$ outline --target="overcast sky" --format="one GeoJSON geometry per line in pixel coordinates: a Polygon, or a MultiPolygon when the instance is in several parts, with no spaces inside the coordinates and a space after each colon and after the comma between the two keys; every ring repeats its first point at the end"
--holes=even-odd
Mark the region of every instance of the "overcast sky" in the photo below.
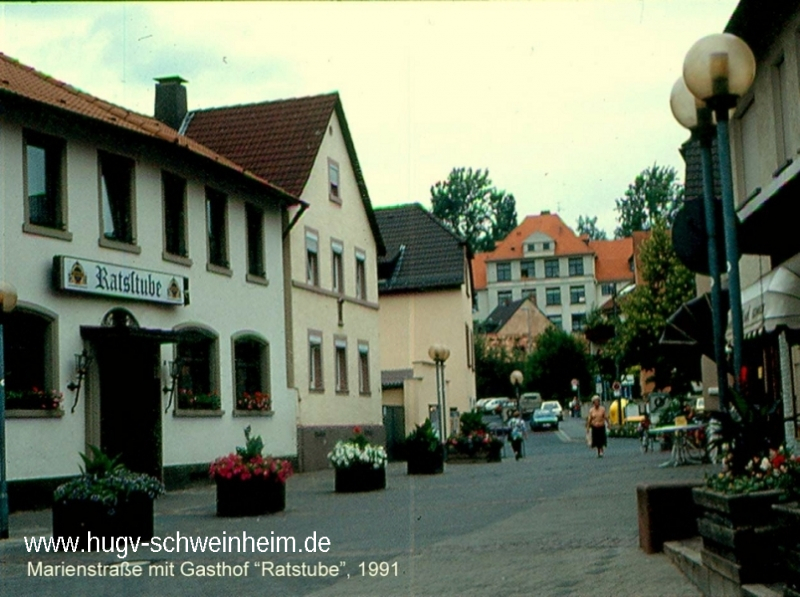
{"type": "Polygon", "coordinates": [[[654,163],[675,167],[683,179],[683,163],[677,149],[689,136],[671,116],[668,99],[688,48],[700,37],[723,30],[736,5],[736,0],[535,0],[512,2],[321,2],[39,3],[0,3],[0,52],[92,94],[138,112],[153,115],[154,77],[179,75],[187,79],[190,110],[339,91],[373,203],[378,206],[417,202],[430,207],[430,187],[456,167],[488,168],[495,186],[515,195],[519,218],[545,210],[557,212],[574,229],[579,215],[599,216],[598,225],[612,235],[616,224],[615,203],[640,171],[654,163]]]}

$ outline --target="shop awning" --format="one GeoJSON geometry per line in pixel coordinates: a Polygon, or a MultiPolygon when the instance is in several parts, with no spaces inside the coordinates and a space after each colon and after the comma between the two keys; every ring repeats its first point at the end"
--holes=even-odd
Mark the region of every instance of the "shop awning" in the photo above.
{"type": "MultiPolygon", "coordinates": [[[[743,329],[745,338],[774,331],[781,326],[791,329],[800,329],[800,255],[796,255],[761,277],[758,281],[742,290],[743,329]]],[[[727,331],[728,340],[733,336],[729,323],[727,331]]]]}
{"type": "MultiPolygon", "coordinates": [[[[682,304],[677,311],[669,317],[664,331],[659,341],[660,344],[667,345],[689,347],[696,349],[713,360],[714,356],[712,305],[710,293],[706,293],[682,304]]],[[[723,313],[727,314],[728,304],[727,292],[723,291],[721,295],[721,306],[723,313]]]]}

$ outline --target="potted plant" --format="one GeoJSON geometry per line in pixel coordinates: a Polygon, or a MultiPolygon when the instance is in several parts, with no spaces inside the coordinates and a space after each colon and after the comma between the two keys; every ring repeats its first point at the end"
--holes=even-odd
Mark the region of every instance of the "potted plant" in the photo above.
{"type": "Polygon", "coordinates": [[[417,474],[439,474],[444,472],[444,448],[438,436],[434,430],[430,419],[426,419],[422,425],[416,425],[415,430],[407,436],[405,443],[407,458],[407,473],[412,475],[417,474]]]}
{"type": "Polygon", "coordinates": [[[165,491],[161,481],[149,475],[132,472],[119,462],[119,456],[111,458],[96,446],[89,446],[92,455],[80,454],[84,464],[80,476],[57,487],[54,493],[53,516],[53,539],[61,537],[78,541],[78,549],[89,551],[103,548],[103,541],[119,537],[129,537],[133,540],[149,541],[153,535],[153,500],[165,491]],[[98,542],[87,543],[88,533],[98,538],[98,542]]]}
{"type": "Polygon", "coordinates": [[[763,406],[748,403],[741,395],[731,392],[729,411],[719,414],[719,431],[710,443],[722,453],[723,470],[719,473],[707,476],[705,486],[692,489],[694,501],[702,512],[697,525],[704,544],[701,554],[703,564],[737,583],[769,583],[776,579],[779,560],[777,550],[782,531],[772,506],[790,498],[794,491],[798,461],[781,447],[771,448],[770,440],[776,404],[763,406]]]}
{"type": "Polygon", "coordinates": [[[216,484],[216,511],[218,516],[228,517],[254,516],[284,511],[286,502],[285,492],[287,479],[293,475],[292,464],[287,460],[262,455],[264,445],[260,436],[251,437],[251,427],[247,426],[244,431],[246,442],[245,446],[236,448],[235,452],[216,459],[210,466],[209,474],[216,484]]]}
{"type": "Polygon", "coordinates": [[[462,413],[460,420],[459,433],[450,437],[447,442],[447,462],[500,462],[504,442],[490,432],[480,412],[474,411],[462,413]]]}
{"type": "Polygon", "coordinates": [[[370,444],[360,427],[354,427],[353,432],[353,437],[347,440],[339,440],[335,445],[333,450],[328,454],[328,458],[335,470],[335,492],[342,493],[372,491],[386,488],[386,471],[387,455],[383,446],[370,444]]]}

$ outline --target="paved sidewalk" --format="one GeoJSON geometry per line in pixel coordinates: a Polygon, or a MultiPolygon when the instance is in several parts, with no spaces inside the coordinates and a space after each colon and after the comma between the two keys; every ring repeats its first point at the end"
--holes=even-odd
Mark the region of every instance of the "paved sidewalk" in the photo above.
{"type": "Polygon", "coordinates": [[[527,457],[517,463],[511,457],[498,464],[448,465],[445,474],[427,477],[407,477],[403,463],[390,464],[386,491],[365,494],[335,495],[331,470],[296,475],[289,481],[286,512],[253,519],[218,519],[214,514],[214,487],[202,486],[168,494],[157,501],[156,535],[211,536],[292,536],[301,541],[314,533],[331,539],[328,553],[152,553],[144,548],[126,559],[143,563],[145,578],[46,578],[29,576],[29,562],[49,564],[112,563],[121,561],[113,553],[28,555],[22,537],[50,533],[50,511],[13,513],[10,526],[11,540],[0,542],[0,595],[212,595],[247,595],[370,596],[374,595],[463,596],[699,596],[695,587],[661,554],[647,556],[639,549],[635,487],[639,482],[702,478],[705,467],[658,468],[668,456],[660,453],[640,454],[635,440],[611,440],[605,459],[597,459],[585,445],[581,420],[565,420],[560,433],[534,433],[527,439],[527,457]],[[288,577],[262,576],[261,561],[283,564],[341,566],[340,577],[300,576],[288,577]],[[213,565],[249,565],[247,577],[202,578],[180,574],[180,566],[213,565]],[[174,564],[174,577],[147,577],[149,563],[174,564]],[[383,563],[388,576],[369,575],[369,562],[383,563]]]}

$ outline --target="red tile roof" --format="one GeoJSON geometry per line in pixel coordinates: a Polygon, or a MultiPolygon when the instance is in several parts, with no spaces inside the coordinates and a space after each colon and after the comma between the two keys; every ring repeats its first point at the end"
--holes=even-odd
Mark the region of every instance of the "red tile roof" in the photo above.
{"type": "Polygon", "coordinates": [[[589,254],[593,252],[563,221],[557,214],[543,213],[539,215],[528,216],[504,239],[496,245],[495,249],[486,260],[495,261],[510,259],[519,259],[524,256],[523,247],[523,241],[532,234],[539,232],[547,235],[555,241],[555,256],[589,254]]]}
{"type": "Polygon", "coordinates": [[[487,252],[475,254],[471,262],[472,276],[475,291],[486,289],[487,285],[486,260],[492,254],[487,252]]]}
{"type": "Polygon", "coordinates": [[[190,112],[185,129],[186,134],[247,167],[265,178],[274,182],[297,196],[302,193],[309,176],[336,104],[339,100],[337,93],[309,97],[218,108],[190,112]]]}
{"type": "Polygon", "coordinates": [[[634,274],[630,266],[630,261],[633,256],[633,239],[628,237],[623,239],[590,241],[588,246],[596,253],[595,268],[595,276],[598,282],[609,282],[627,280],[633,281],[634,274]]]}
{"type": "Polygon", "coordinates": [[[308,181],[317,155],[334,111],[338,118],[361,195],[380,254],[385,252],[364,179],[338,92],[321,95],[193,111],[189,113],[184,125],[185,133],[299,197],[308,181]]]}
{"type": "Polygon", "coordinates": [[[288,194],[262,177],[249,172],[245,168],[194,140],[190,139],[154,118],[136,113],[93,96],[38,71],[0,53],[0,94],[11,94],[18,97],[84,117],[185,148],[191,152],[242,174],[275,192],[282,200],[297,204],[297,198],[288,194]]]}

